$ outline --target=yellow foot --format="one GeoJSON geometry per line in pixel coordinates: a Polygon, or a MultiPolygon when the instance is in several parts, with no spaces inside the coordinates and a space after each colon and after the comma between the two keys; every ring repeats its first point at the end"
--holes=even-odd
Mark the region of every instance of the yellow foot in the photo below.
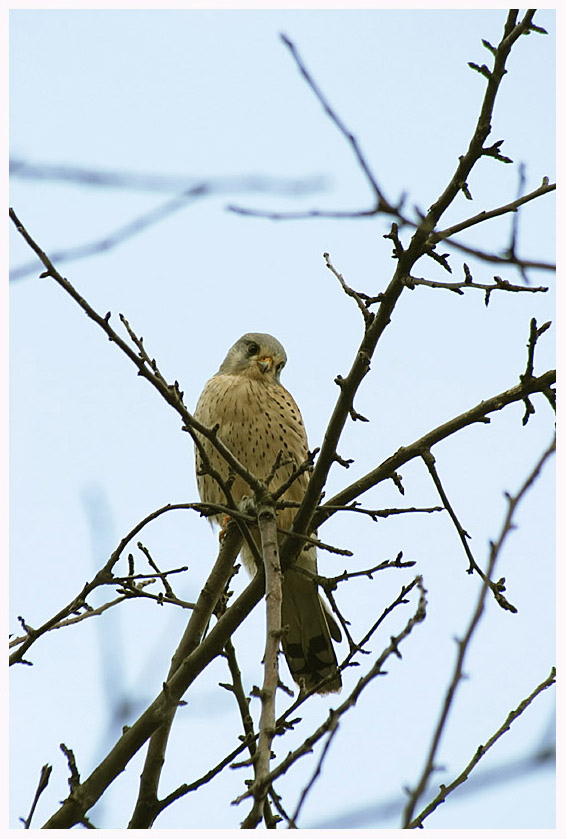
{"type": "Polygon", "coordinates": [[[223,520],[222,526],[219,535],[219,541],[222,541],[226,533],[227,528],[232,518],[228,515],[226,515],[223,520]]]}

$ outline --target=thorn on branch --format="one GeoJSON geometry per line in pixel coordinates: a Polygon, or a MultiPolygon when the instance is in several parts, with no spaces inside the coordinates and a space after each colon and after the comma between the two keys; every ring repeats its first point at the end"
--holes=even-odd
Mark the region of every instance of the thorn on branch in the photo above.
{"type": "Polygon", "coordinates": [[[392,258],[396,259],[400,259],[400,258],[404,252],[404,250],[400,241],[398,233],[398,224],[393,222],[391,229],[389,233],[383,235],[383,238],[392,240],[393,244],[393,249],[392,258]]]}
{"type": "Polygon", "coordinates": [[[338,463],[345,468],[349,468],[349,466],[355,461],[352,459],[345,459],[341,457],[338,453],[334,453],[333,458],[334,461],[338,463]]]}
{"type": "Polygon", "coordinates": [[[490,42],[485,39],[482,39],[482,43],[485,48],[494,56],[496,55],[496,49],[490,42]]]}
{"type": "Polygon", "coordinates": [[[468,200],[472,201],[473,199],[467,183],[466,182],[461,185],[461,190],[466,198],[468,200]]]}
{"type": "Polygon", "coordinates": [[[449,253],[437,254],[434,249],[436,243],[431,244],[433,245],[428,246],[423,254],[431,258],[436,262],[442,266],[447,272],[452,273],[452,269],[448,263],[447,259],[450,255],[449,253]]]}
{"type": "Polygon", "coordinates": [[[73,751],[67,747],[64,743],[60,743],[60,749],[65,755],[67,759],[70,772],[69,783],[70,790],[72,794],[80,785],[80,778],[76,763],[75,757],[73,751]]]}
{"type": "Polygon", "coordinates": [[[350,418],[354,421],[369,422],[368,418],[360,414],[355,410],[353,406],[349,409],[350,418]]]}
{"type": "Polygon", "coordinates": [[[389,476],[394,483],[401,495],[405,494],[404,488],[402,485],[402,481],[401,477],[398,473],[394,472],[389,476]]]}
{"type": "Polygon", "coordinates": [[[491,72],[485,64],[480,66],[472,62],[468,62],[468,66],[472,69],[479,73],[487,79],[490,80],[492,75],[491,72]]]}
{"type": "MultiPolygon", "coordinates": [[[[551,325],[551,321],[545,322],[539,329],[535,317],[530,320],[530,332],[527,347],[528,353],[525,373],[520,375],[520,382],[527,385],[533,377],[534,373],[534,355],[537,342],[541,335],[549,329],[551,325]]],[[[522,421],[523,426],[526,425],[531,415],[536,412],[527,394],[524,399],[525,411],[522,421]]]]}
{"type": "Polygon", "coordinates": [[[18,616],[18,620],[21,626],[27,635],[31,635],[34,631],[32,627],[28,625],[27,624],[25,620],[22,616],[18,616]]]}
{"type": "Polygon", "coordinates": [[[501,145],[503,144],[504,140],[500,140],[495,142],[492,146],[488,147],[484,147],[481,152],[482,156],[489,156],[502,162],[508,164],[514,161],[510,158],[501,154],[500,149],[501,145]]]}
{"type": "Polygon", "coordinates": [[[529,26],[523,34],[528,36],[531,32],[535,32],[541,34],[548,35],[548,31],[542,27],[538,26],[531,22],[529,26]]]}

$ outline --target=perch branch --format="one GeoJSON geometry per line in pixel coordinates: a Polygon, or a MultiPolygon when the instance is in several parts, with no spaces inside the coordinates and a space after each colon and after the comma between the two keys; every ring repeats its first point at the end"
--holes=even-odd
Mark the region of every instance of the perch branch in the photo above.
{"type": "Polygon", "coordinates": [[[253,797],[252,808],[242,823],[242,829],[254,829],[260,822],[264,811],[267,794],[272,781],[268,780],[270,767],[272,742],[276,732],[275,719],[275,699],[279,681],[278,658],[282,632],[281,623],[282,583],[282,574],[279,559],[275,506],[272,498],[265,494],[258,501],[258,524],[260,532],[266,584],[266,640],[264,656],[264,679],[262,688],[259,694],[261,701],[261,710],[257,751],[253,757],[254,781],[248,791],[253,797]]]}

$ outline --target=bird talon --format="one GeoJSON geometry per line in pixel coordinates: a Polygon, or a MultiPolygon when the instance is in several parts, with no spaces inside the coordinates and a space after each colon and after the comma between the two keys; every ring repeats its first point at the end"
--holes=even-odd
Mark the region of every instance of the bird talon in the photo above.
{"type": "Polygon", "coordinates": [[[219,535],[219,541],[222,541],[224,538],[229,524],[232,518],[228,515],[226,515],[223,520],[222,526],[219,535]]]}

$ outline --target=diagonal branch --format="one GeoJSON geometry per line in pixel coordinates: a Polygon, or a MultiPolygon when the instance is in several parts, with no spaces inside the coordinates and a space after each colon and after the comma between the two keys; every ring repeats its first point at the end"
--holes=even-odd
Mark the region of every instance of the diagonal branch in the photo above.
{"type": "MultiPolygon", "coordinates": [[[[198,598],[181,640],[172,658],[167,680],[172,678],[183,662],[198,646],[208,625],[214,609],[223,591],[242,543],[242,537],[235,522],[230,522],[225,533],[216,562],[198,598]]],[[[151,737],[143,770],[141,775],[138,799],[128,828],[150,828],[161,809],[158,798],[158,785],[164,762],[168,738],[177,708],[176,703],[166,714],[162,723],[151,737]]]]}
{"type": "Polygon", "coordinates": [[[465,529],[461,525],[441,483],[435,464],[435,459],[430,450],[425,450],[422,455],[423,460],[426,465],[441,499],[455,527],[469,562],[468,573],[473,573],[474,569],[489,587],[499,605],[504,609],[517,614],[517,608],[507,601],[502,592],[505,590],[504,578],[496,582],[487,577],[475,560],[472,553],[467,540],[471,538],[465,529]]]}
{"type": "MultiPolygon", "coordinates": [[[[105,253],[199,200],[228,192],[271,192],[296,195],[319,190],[323,185],[321,178],[290,180],[253,176],[200,179],[160,175],[149,175],[84,169],[79,167],[28,164],[23,161],[10,161],[10,174],[20,178],[69,181],[90,186],[132,189],[155,192],[177,192],[176,196],[152,208],[148,211],[128,221],[102,237],[73,247],[55,251],[52,258],[59,263],[82,259],[101,253],[105,253]]],[[[37,271],[36,261],[16,266],[10,273],[10,281],[16,281],[37,271]]]]}
{"type": "Polygon", "coordinates": [[[340,491],[328,501],[314,517],[313,523],[315,527],[335,512],[332,508],[350,503],[363,493],[379,483],[390,478],[392,474],[402,466],[416,457],[421,457],[423,452],[466,427],[478,423],[490,423],[489,414],[501,410],[512,403],[521,401],[528,395],[536,393],[544,393],[556,382],[556,370],[549,370],[540,376],[532,378],[481,402],[466,412],[455,417],[427,433],[413,443],[402,447],[393,455],[385,460],[381,464],[340,491]]]}
{"type": "Polygon", "coordinates": [[[376,211],[391,211],[391,206],[385,197],[374,176],[366,160],[354,135],[350,132],[334,110],[306,67],[293,43],[286,35],[282,34],[281,39],[288,48],[301,74],[328,116],[348,142],[376,197],[376,211]]]}
{"type": "MultiPolygon", "coordinates": [[[[380,296],[378,310],[369,323],[366,319],[364,334],[354,361],[346,378],[338,377],[340,393],[327,427],[322,445],[301,505],[294,520],[293,531],[310,533],[315,509],[318,504],[331,467],[336,460],[337,446],[347,419],[351,415],[355,395],[363,378],[367,375],[376,346],[386,328],[390,324],[394,308],[405,286],[405,281],[416,261],[432,250],[433,246],[429,239],[441,217],[458,194],[475,164],[487,151],[483,146],[491,130],[491,117],[499,87],[505,73],[505,64],[513,45],[523,32],[529,31],[535,11],[528,11],[520,22],[516,23],[517,13],[512,10],[508,16],[501,42],[494,51],[494,68],[490,74],[476,126],[467,151],[460,159],[455,173],[438,199],[434,202],[414,233],[408,248],[398,255],[396,270],[386,289],[380,296]]],[[[283,570],[294,560],[301,545],[296,538],[288,537],[281,547],[281,561],[283,570]]],[[[306,73],[302,71],[328,113],[328,104],[306,73]]],[[[330,108],[330,114],[343,134],[345,130],[341,122],[335,119],[330,108]]],[[[358,155],[358,161],[368,176],[365,160],[358,155]]],[[[375,180],[370,178],[377,195],[381,194],[375,180]]]]}
{"type": "Polygon", "coordinates": [[[20,818],[20,820],[23,824],[25,829],[30,829],[32,820],[40,797],[45,790],[47,788],[52,770],[52,766],[50,764],[46,764],[41,768],[40,776],[29,813],[26,819],[20,818]]]}
{"type": "Polygon", "coordinates": [[[448,796],[463,783],[468,780],[470,774],[480,760],[505,733],[510,730],[511,725],[527,708],[537,696],[556,682],[556,669],[552,667],[549,676],[533,690],[531,694],[519,704],[517,708],[511,711],[501,726],[489,739],[485,744],[478,747],[473,757],[459,775],[449,784],[441,784],[439,794],[407,825],[407,829],[422,828],[424,819],[428,817],[437,807],[445,801],[448,796]]]}
{"type": "MultiPolygon", "coordinates": [[[[416,580],[419,590],[419,598],[416,610],[398,636],[393,636],[390,643],[378,657],[370,669],[358,682],[347,698],[335,709],[331,709],[325,721],[298,747],[287,755],[267,776],[266,782],[272,783],[277,778],[286,773],[291,766],[299,759],[312,751],[313,746],[325,735],[334,728],[342,715],[355,705],[362,692],[375,678],[383,673],[383,665],[391,655],[400,656],[399,649],[399,644],[409,636],[416,625],[422,622],[426,616],[426,593],[420,575],[416,580]]],[[[236,799],[234,803],[238,803],[252,794],[248,791],[236,799]]]]}
{"type": "Polygon", "coordinates": [[[533,191],[506,204],[490,210],[481,212],[448,228],[434,233],[429,237],[429,241],[435,244],[443,240],[449,239],[456,234],[464,230],[481,223],[489,219],[510,213],[516,213],[519,207],[541,196],[556,190],[556,184],[552,183],[545,177],[541,185],[533,191]]]}
{"type": "Polygon", "coordinates": [[[480,590],[475,610],[464,637],[457,641],[458,651],[451,682],[447,689],[439,719],[434,731],[431,743],[420,779],[411,793],[403,814],[403,829],[408,828],[413,820],[414,811],[419,800],[427,787],[430,777],[435,769],[436,757],[458,686],[463,677],[463,665],[473,636],[483,615],[488,587],[487,579],[491,578],[496,563],[508,535],[514,527],[513,519],[516,508],[538,477],[547,460],[555,451],[556,443],[555,439],[545,451],[515,496],[506,494],[508,505],[507,512],[497,541],[490,543],[488,570],[480,590]]]}
{"type": "Polygon", "coordinates": [[[168,385],[163,377],[155,368],[144,349],[142,353],[143,339],[136,339],[137,353],[120,337],[110,325],[110,311],[102,318],[76,290],[69,281],[59,273],[48,256],[44,253],[19,220],[14,210],[10,208],[10,217],[19,232],[46,268],[41,277],[52,277],[78,304],[88,316],[106,333],[107,337],[119,347],[135,365],[140,375],[152,384],[181,417],[194,439],[196,432],[207,438],[227,462],[232,470],[244,480],[254,491],[259,488],[260,484],[255,476],[243,466],[230,450],[217,436],[217,430],[208,428],[196,420],[184,405],[178,382],[168,385]]]}

